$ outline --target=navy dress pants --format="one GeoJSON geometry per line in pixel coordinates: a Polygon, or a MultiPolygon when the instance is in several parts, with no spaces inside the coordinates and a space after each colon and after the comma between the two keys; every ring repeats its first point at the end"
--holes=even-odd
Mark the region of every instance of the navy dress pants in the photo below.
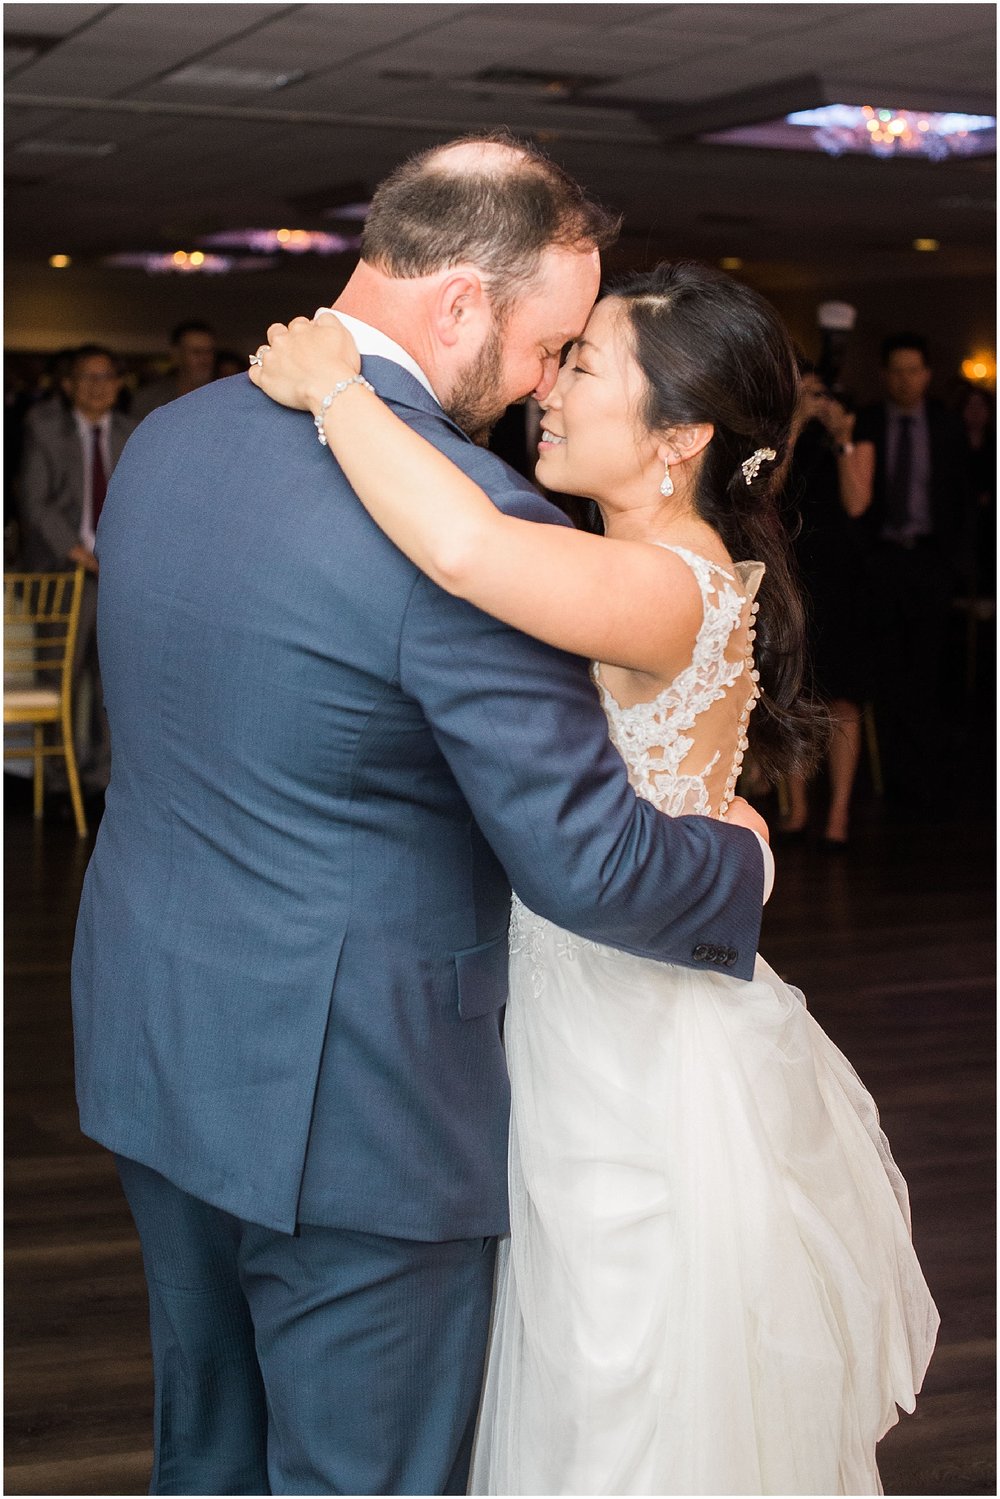
{"type": "Polygon", "coordinates": [[[116,1156],[120,1178],[139,1232],[148,1287],[155,1388],[153,1494],[461,1494],[465,1491],[484,1363],[492,1292],[495,1239],[426,1243],[303,1224],[290,1236],[235,1218],[182,1191],[142,1164],[116,1156]]]}

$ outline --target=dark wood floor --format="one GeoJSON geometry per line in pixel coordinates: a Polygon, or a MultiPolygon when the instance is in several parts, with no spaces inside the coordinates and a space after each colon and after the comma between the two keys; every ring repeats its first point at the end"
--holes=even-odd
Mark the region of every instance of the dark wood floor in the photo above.
{"type": "MultiPolygon", "coordinates": [[[[779,851],[779,886],[765,920],[764,952],[775,967],[806,990],[812,1011],[852,1060],[880,1103],[883,1123],[911,1189],[915,1241],[942,1315],[940,1343],[915,1417],[905,1417],[881,1446],[881,1470],[888,1495],[977,1495],[994,1493],[994,1186],[993,811],[971,800],[962,817],[932,826],[893,827],[874,801],[862,806],[855,843],[844,859],[802,846],[779,851]]],[[[73,1098],[69,998],[69,959],[77,898],[89,850],[64,823],[33,824],[20,787],[6,818],[7,918],[7,1395],[6,1494],[143,1494],[148,1480],[151,1397],[144,1287],[137,1241],[108,1155],[79,1135],[73,1098]]]]}

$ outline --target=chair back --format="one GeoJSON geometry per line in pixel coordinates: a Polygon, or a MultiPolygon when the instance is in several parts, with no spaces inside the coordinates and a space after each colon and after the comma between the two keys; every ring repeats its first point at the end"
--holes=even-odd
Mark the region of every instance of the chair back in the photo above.
{"type": "Polygon", "coordinates": [[[72,572],[38,573],[4,573],[4,681],[6,686],[49,686],[63,695],[69,691],[84,582],[84,569],[78,568],[72,572]]]}

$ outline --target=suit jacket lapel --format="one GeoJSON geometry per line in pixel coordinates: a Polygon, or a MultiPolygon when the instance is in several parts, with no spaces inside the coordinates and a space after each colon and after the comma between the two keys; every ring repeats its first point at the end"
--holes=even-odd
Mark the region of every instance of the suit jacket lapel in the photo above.
{"type": "Polygon", "coordinates": [[[112,415],[109,434],[109,445],[112,471],[116,466],[124,447],[134,428],[130,425],[117,412],[112,415]]]}

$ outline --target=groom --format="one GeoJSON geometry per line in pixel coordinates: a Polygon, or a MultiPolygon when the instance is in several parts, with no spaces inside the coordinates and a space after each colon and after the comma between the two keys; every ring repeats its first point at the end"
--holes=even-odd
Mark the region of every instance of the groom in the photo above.
{"type": "MultiPolygon", "coordinates": [[[[115,757],[106,810],[84,889],[73,966],[78,1093],[83,1131],[113,1150],[140,1235],[148,1283],[155,1378],[154,1494],[464,1493],[489,1319],[495,1236],[506,1230],[505,1162],[508,1095],[501,1039],[510,883],[533,910],[585,936],[668,961],[752,975],[765,865],[755,832],[698,818],[666,819],[633,796],[582,662],[522,636],[435,588],[382,536],[353,497],[306,415],[280,408],[238,375],[155,411],[135,433],[119,465],[102,514],[100,652],[115,757]]],[[[599,254],[615,227],[556,166],[529,147],[490,138],[435,149],[400,168],[376,193],[360,264],[337,304],[358,339],[366,376],[402,416],[478,480],[505,511],[556,525],[563,518],[510,470],[474,443],[511,400],[552,388],[562,346],[581,331],[599,285],[599,254]]]]}

